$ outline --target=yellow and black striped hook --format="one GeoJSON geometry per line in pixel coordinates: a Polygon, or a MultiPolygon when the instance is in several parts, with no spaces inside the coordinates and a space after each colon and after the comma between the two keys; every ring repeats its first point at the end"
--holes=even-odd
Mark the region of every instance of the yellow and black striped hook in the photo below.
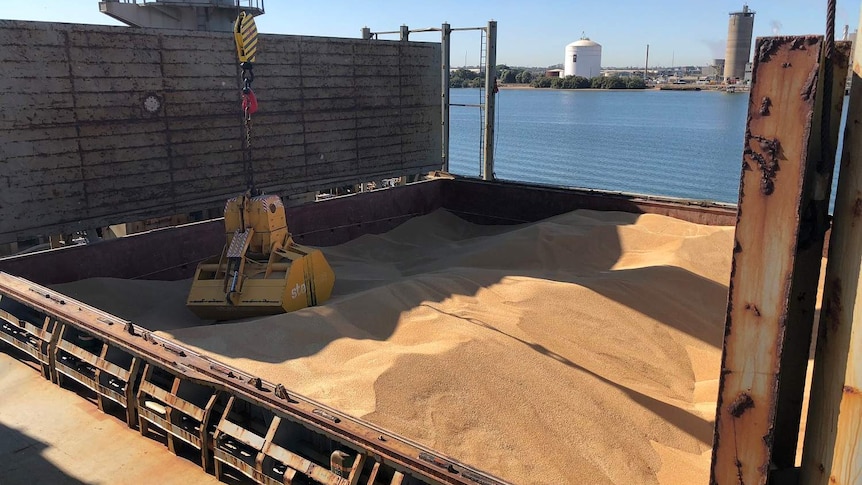
{"type": "Polygon", "coordinates": [[[246,93],[251,90],[251,83],[254,79],[253,70],[253,64],[256,58],[258,38],[258,33],[254,19],[252,15],[242,11],[237,17],[234,28],[234,34],[240,65],[243,70],[243,91],[246,93]]]}

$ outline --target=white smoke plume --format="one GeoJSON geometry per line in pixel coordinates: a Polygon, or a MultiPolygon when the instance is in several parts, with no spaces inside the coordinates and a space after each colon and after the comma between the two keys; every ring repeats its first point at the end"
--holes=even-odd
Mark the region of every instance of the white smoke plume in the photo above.
{"type": "Polygon", "coordinates": [[[780,35],[782,27],[782,23],[781,22],[776,20],[772,20],[771,22],[771,26],[772,34],[775,35],[780,35]]]}

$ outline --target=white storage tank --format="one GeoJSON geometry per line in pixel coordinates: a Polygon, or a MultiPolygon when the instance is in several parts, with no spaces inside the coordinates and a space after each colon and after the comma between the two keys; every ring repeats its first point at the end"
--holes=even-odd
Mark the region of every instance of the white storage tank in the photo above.
{"type": "Polygon", "coordinates": [[[581,76],[589,79],[601,75],[601,45],[593,41],[586,37],[582,37],[581,39],[566,46],[565,53],[564,76],[581,76]]]}

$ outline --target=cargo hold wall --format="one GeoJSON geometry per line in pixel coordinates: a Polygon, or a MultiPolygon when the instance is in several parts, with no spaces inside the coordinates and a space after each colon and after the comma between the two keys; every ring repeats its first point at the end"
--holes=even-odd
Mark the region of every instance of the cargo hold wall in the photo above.
{"type": "MultiPolygon", "coordinates": [[[[231,34],[0,20],[0,58],[6,67],[0,85],[0,243],[38,234],[62,233],[218,206],[229,196],[245,190],[242,143],[244,136],[236,52],[231,34]]],[[[440,44],[427,43],[273,35],[260,35],[254,85],[261,109],[253,116],[252,155],[255,182],[260,189],[285,196],[354,183],[440,169],[440,44]]]]}

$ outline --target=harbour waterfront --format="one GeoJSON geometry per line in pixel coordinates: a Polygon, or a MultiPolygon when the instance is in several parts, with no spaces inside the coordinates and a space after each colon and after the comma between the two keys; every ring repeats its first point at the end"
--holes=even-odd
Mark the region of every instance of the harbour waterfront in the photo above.
{"type": "MultiPolygon", "coordinates": [[[[525,89],[499,91],[497,100],[498,120],[496,131],[495,171],[497,179],[688,198],[729,203],[737,203],[748,97],[747,93],[730,94],[711,91],[689,92],[646,90],[572,90],[525,89]]],[[[451,111],[450,170],[455,174],[479,176],[480,154],[480,114],[477,108],[453,107],[451,111]]],[[[452,89],[451,103],[479,103],[479,89],[452,89]]]]}

